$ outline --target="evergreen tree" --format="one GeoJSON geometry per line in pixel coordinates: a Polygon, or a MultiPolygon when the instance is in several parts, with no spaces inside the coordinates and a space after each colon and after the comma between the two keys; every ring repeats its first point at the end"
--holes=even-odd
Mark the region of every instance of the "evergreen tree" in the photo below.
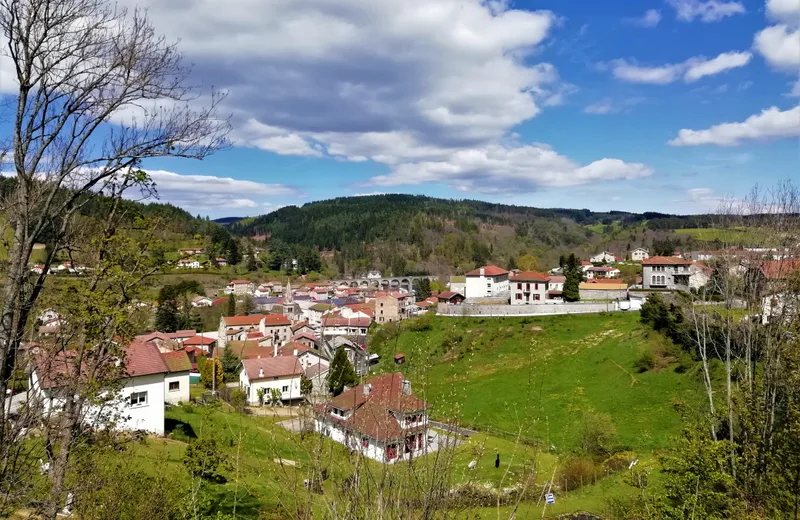
{"type": "Polygon", "coordinates": [[[177,304],[174,299],[168,299],[164,300],[160,300],[155,314],[155,321],[154,326],[157,331],[164,332],[174,332],[179,329],[182,323],[182,319],[178,309],[177,304]]]}
{"type": "Polygon", "coordinates": [[[235,316],[236,314],[236,300],[233,294],[232,293],[228,295],[227,308],[227,312],[226,316],[230,317],[231,316],[235,316]]]}
{"type": "Polygon", "coordinates": [[[422,300],[427,299],[431,294],[431,286],[430,281],[426,278],[424,278],[419,280],[415,280],[413,284],[413,288],[416,293],[416,300],[422,300]]]}
{"type": "Polygon", "coordinates": [[[306,399],[312,393],[313,389],[313,381],[304,375],[301,376],[300,389],[301,393],[306,399]]]}
{"type": "Polygon", "coordinates": [[[191,313],[190,322],[190,326],[196,331],[201,332],[204,327],[202,317],[197,309],[194,309],[191,313]]]}
{"type": "Polygon", "coordinates": [[[328,389],[333,396],[337,396],[343,392],[345,386],[349,387],[353,387],[358,384],[358,377],[353,367],[348,358],[344,348],[338,348],[331,362],[328,374],[328,389]]]}
{"type": "Polygon", "coordinates": [[[257,263],[255,255],[253,250],[248,246],[246,250],[246,267],[249,272],[256,271],[257,269],[257,263]]]}
{"type": "Polygon", "coordinates": [[[251,296],[250,295],[246,295],[243,301],[242,310],[242,315],[247,315],[255,310],[255,305],[251,296]]]}
{"type": "Polygon", "coordinates": [[[226,381],[234,381],[238,378],[241,361],[231,348],[225,348],[219,360],[222,366],[222,370],[226,381]]]}
{"type": "Polygon", "coordinates": [[[568,302],[575,302],[580,300],[579,285],[582,279],[582,274],[580,268],[580,264],[574,254],[571,254],[566,262],[564,270],[565,280],[563,292],[564,300],[568,302]]]}
{"type": "Polygon", "coordinates": [[[507,266],[507,270],[510,271],[517,269],[517,265],[515,257],[513,255],[509,257],[509,260],[507,266]]]}

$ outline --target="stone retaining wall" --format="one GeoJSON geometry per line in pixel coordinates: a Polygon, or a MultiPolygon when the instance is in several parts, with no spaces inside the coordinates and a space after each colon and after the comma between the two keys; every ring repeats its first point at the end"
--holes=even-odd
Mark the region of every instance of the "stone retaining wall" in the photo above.
{"type": "Polygon", "coordinates": [[[523,305],[475,305],[463,304],[459,305],[439,304],[436,315],[455,317],[462,316],[525,316],[597,313],[619,311],[617,302],[600,303],[594,302],[576,302],[572,303],[523,305]]]}

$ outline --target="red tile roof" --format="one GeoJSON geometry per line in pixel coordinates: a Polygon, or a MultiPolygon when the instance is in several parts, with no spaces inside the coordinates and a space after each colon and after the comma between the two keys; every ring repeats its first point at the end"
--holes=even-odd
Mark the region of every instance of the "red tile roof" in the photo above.
{"type": "Polygon", "coordinates": [[[163,359],[160,352],[156,346],[151,343],[133,342],[123,349],[124,353],[124,365],[126,374],[132,377],[139,376],[163,373],[169,372],[169,368],[163,359]]]}
{"type": "Polygon", "coordinates": [[[173,352],[162,353],[161,355],[170,373],[189,371],[193,368],[190,359],[185,351],[175,351],[173,352]]]}
{"type": "Polygon", "coordinates": [[[241,279],[237,280],[233,280],[228,284],[231,285],[248,284],[253,283],[255,283],[250,280],[244,280],[241,279]]]}
{"type": "Polygon", "coordinates": [[[241,359],[250,359],[257,358],[272,357],[274,353],[272,346],[260,346],[258,341],[254,340],[250,340],[246,341],[229,341],[226,345],[226,349],[230,349],[241,359]]]}
{"type": "Polygon", "coordinates": [[[217,339],[203,336],[194,336],[184,340],[183,344],[184,346],[199,345],[211,345],[217,342],[217,339]]]}
{"type": "Polygon", "coordinates": [[[273,378],[277,377],[298,376],[303,374],[303,370],[298,360],[293,356],[281,356],[257,359],[242,359],[242,365],[249,380],[253,381],[273,378]],[[260,375],[262,369],[264,375],[260,375]]]}
{"type": "Polygon", "coordinates": [[[309,332],[302,332],[292,336],[290,340],[295,341],[302,338],[308,339],[314,342],[316,342],[317,338],[316,337],[313,333],[309,332]]]}
{"type": "Polygon", "coordinates": [[[270,314],[264,315],[265,325],[266,327],[275,326],[291,326],[291,320],[284,315],[280,314],[270,314]]]}
{"type": "Polygon", "coordinates": [[[566,279],[566,277],[561,275],[552,275],[554,276],[550,276],[550,282],[553,283],[565,283],[566,279]]]}
{"type": "Polygon", "coordinates": [[[693,263],[692,260],[688,260],[680,258],[674,257],[655,256],[649,258],[642,261],[642,265],[690,265],[693,263]]]}
{"type": "Polygon", "coordinates": [[[780,280],[788,278],[794,273],[800,272],[800,259],[788,258],[787,259],[762,262],[759,267],[760,270],[767,279],[772,280],[780,280]]]}
{"type": "Polygon", "coordinates": [[[291,330],[294,332],[304,327],[309,327],[310,329],[310,325],[307,322],[303,321],[292,325],[291,330]]]}
{"type": "Polygon", "coordinates": [[[527,281],[538,282],[546,282],[550,280],[549,275],[533,271],[523,271],[516,274],[511,274],[510,280],[515,281],[522,281],[529,282],[527,281]]]}
{"type": "Polygon", "coordinates": [[[295,342],[290,342],[278,348],[278,355],[283,356],[290,355],[294,355],[294,351],[297,350],[298,355],[311,350],[309,347],[301,343],[295,342]]]}
{"type": "Polygon", "coordinates": [[[371,318],[344,318],[340,316],[332,315],[327,315],[323,317],[322,324],[325,327],[345,326],[354,327],[369,327],[372,322],[371,318]]]}
{"type": "Polygon", "coordinates": [[[353,410],[347,420],[338,420],[330,415],[326,415],[327,419],[336,420],[346,427],[359,433],[380,440],[399,439],[417,429],[403,429],[400,424],[390,411],[409,413],[426,410],[430,406],[425,402],[412,394],[408,395],[402,392],[403,375],[399,373],[378,376],[339,395],[331,401],[328,408],[333,407],[345,410],[353,410]],[[371,385],[371,390],[365,396],[364,389],[365,384],[371,385]]]}
{"type": "Polygon", "coordinates": [[[484,271],[484,276],[498,276],[508,274],[508,271],[496,266],[492,265],[488,265],[481,268],[476,269],[465,274],[465,276],[481,276],[480,270],[483,269],[484,271]]]}
{"type": "Polygon", "coordinates": [[[260,324],[262,318],[264,318],[264,315],[251,315],[249,316],[237,316],[225,317],[223,318],[225,326],[230,327],[255,326],[260,324]]]}
{"type": "Polygon", "coordinates": [[[453,297],[458,296],[464,297],[464,295],[460,293],[452,291],[444,291],[438,295],[438,299],[449,300],[453,298],[453,297]]]}

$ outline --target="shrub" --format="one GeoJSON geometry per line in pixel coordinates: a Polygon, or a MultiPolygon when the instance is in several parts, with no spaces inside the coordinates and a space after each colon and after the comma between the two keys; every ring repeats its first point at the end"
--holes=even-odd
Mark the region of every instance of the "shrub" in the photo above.
{"type": "Polygon", "coordinates": [[[224,455],[217,439],[209,437],[198,439],[192,442],[187,447],[183,460],[184,466],[195,476],[207,481],[221,483],[225,482],[225,478],[222,472],[226,468],[224,455]]]}
{"type": "Polygon", "coordinates": [[[246,396],[245,391],[239,388],[235,388],[231,393],[229,399],[231,406],[238,411],[244,410],[246,403],[246,396]]]}
{"type": "Polygon", "coordinates": [[[651,349],[646,348],[641,351],[639,356],[635,362],[634,361],[634,366],[640,374],[654,368],[656,364],[656,359],[654,354],[651,349]]]}
{"type": "Polygon", "coordinates": [[[172,431],[168,436],[170,439],[178,441],[183,442],[189,443],[192,439],[186,434],[185,429],[183,424],[178,424],[172,431]]]}
{"type": "Polygon", "coordinates": [[[585,453],[596,456],[604,456],[611,452],[616,438],[616,429],[613,423],[610,415],[587,411],[583,415],[580,432],[581,434],[582,448],[585,453]]]}
{"type": "Polygon", "coordinates": [[[608,473],[609,473],[627,469],[632,461],[636,459],[635,453],[626,451],[626,452],[615,453],[609,457],[603,462],[603,466],[608,473]]]}
{"type": "Polygon", "coordinates": [[[557,477],[556,484],[561,487],[567,490],[573,490],[585,485],[591,484],[595,481],[597,473],[597,468],[593,460],[588,457],[572,457],[566,461],[558,472],[557,477]]]}

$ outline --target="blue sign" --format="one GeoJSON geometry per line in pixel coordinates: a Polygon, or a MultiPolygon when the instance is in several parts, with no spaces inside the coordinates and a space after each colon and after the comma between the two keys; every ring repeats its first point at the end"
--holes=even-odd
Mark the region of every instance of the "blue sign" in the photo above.
{"type": "Polygon", "coordinates": [[[550,493],[549,493],[545,495],[546,503],[547,504],[553,504],[555,503],[555,499],[554,494],[550,493]]]}

